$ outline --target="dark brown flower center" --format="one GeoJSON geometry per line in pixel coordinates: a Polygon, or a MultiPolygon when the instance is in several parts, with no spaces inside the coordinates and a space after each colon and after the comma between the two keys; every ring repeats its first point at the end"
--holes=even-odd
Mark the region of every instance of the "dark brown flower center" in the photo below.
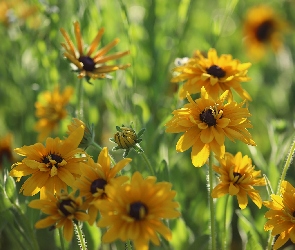
{"type": "Polygon", "coordinates": [[[97,189],[103,189],[104,191],[105,186],[107,183],[107,181],[101,178],[95,180],[91,183],[90,192],[93,194],[97,192],[97,189]]]}
{"type": "Polygon", "coordinates": [[[256,34],[256,36],[257,40],[261,42],[265,42],[269,40],[274,29],[274,25],[272,20],[267,20],[263,22],[257,27],[256,34]]]}
{"type": "Polygon", "coordinates": [[[216,120],[214,114],[213,116],[214,111],[212,109],[208,109],[203,111],[202,112],[200,115],[200,119],[201,121],[206,123],[209,127],[212,126],[216,125],[216,120]]]}
{"type": "Polygon", "coordinates": [[[62,212],[65,217],[69,216],[69,215],[73,214],[73,211],[74,213],[76,209],[76,205],[74,201],[70,199],[66,199],[61,201],[58,207],[61,212],[62,212]]]}
{"type": "Polygon", "coordinates": [[[95,68],[95,64],[92,58],[87,56],[81,56],[79,59],[79,61],[83,63],[83,69],[87,71],[93,71],[95,68]]]}
{"type": "Polygon", "coordinates": [[[226,74],[226,73],[223,69],[216,65],[213,65],[211,66],[206,70],[208,74],[209,74],[215,77],[220,78],[224,77],[226,74]]]}
{"type": "Polygon", "coordinates": [[[144,218],[148,212],[148,209],[146,205],[141,202],[135,202],[131,204],[130,207],[129,215],[132,217],[137,220],[140,220],[144,218]]]}
{"type": "Polygon", "coordinates": [[[59,166],[58,164],[62,162],[63,160],[63,159],[60,155],[49,153],[51,154],[49,154],[43,158],[42,162],[46,164],[47,167],[52,168],[54,165],[57,169],[59,166]]]}
{"type": "Polygon", "coordinates": [[[233,174],[234,178],[238,176],[237,180],[234,182],[237,183],[242,176],[240,173],[234,172],[233,174]]]}

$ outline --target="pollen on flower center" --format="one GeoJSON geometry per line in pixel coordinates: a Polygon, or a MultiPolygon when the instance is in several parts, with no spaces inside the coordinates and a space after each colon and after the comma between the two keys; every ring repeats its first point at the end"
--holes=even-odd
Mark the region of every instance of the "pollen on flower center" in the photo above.
{"type": "Polygon", "coordinates": [[[213,113],[215,112],[211,109],[208,109],[203,111],[202,112],[200,115],[200,119],[201,121],[206,123],[209,127],[212,126],[216,125],[216,119],[213,113]]]}
{"type": "Polygon", "coordinates": [[[220,78],[224,77],[226,74],[226,73],[223,69],[216,65],[214,65],[210,66],[210,67],[206,69],[207,73],[215,77],[220,78]]]}
{"type": "Polygon", "coordinates": [[[63,159],[62,157],[56,154],[51,154],[51,153],[49,154],[43,158],[42,162],[46,164],[47,167],[52,168],[54,165],[57,169],[59,167],[59,163],[62,163],[63,159]]]}
{"type": "Polygon", "coordinates": [[[95,68],[95,64],[92,58],[87,56],[81,56],[79,59],[80,62],[83,63],[83,69],[87,71],[93,71],[95,68]]]}
{"type": "Polygon", "coordinates": [[[140,220],[144,218],[148,212],[148,207],[147,209],[146,205],[141,202],[135,202],[131,204],[130,207],[129,215],[135,219],[138,220],[140,220]]]}
{"type": "Polygon", "coordinates": [[[273,26],[273,22],[271,20],[267,20],[265,21],[259,25],[256,31],[256,36],[257,40],[261,41],[262,42],[269,40],[270,37],[274,27],[273,26]]]}
{"type": "Polygon", "coordinates": [[[94,180],[91,184],[90,188],[90,192],[93,194],[97,192],[97,189],[103,189],[104,191],[105,186],[107,183],[107,181],[101,178],[94,180]]]}
{"type": "Polygon", "coordinates": [[[62,213],[63,215],[67,217],[68,216],[74,213],[76,209],[76,205],[74,201],[71,199],[64,199],[66,200],[62,200],[59,205],[59,209],[62,213]]]}
{"type": "Polygon", "coordinates": [[[238,182],[242,176],[242,174],[235,172],[234,171],[233,175],[235,179],[238,175],[237,181],[236,179],[235,183],[239,183],[238,182]]]}

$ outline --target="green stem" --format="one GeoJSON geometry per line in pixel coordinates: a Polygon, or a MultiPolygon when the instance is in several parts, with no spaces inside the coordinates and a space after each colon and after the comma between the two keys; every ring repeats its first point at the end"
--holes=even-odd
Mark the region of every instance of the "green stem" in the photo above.
{"type": "MultiPolygon", "coordinates": [[[[91,145],[95,147],[99,150],[99,153],[102,149],[102,147],[100,145],[93,141],[91,145]]],[[[116,162],[112,156],[112,155],[109,154],[110,159],[114,167],[115,164],[116,166],[116,162]]]]}
{"type": "Polygon", "coordinates": [[[141,153],[140,153],[145,161],[149,169],[150,173],[154,176],[155,176],[155,172],[152,166],[153,165],[151,165],[149,160],[144,152],[143,152],[141,153]]]}
{"type": "Polygon", "coordinates": [[[216,236],[215,217],[215,213],[214,200],[211,194],[213,187],[213,166],[212,168],[213,162],[213,154],[211,151],[209,158],[209,162],[208,177],[209,185],[208,189],[209,199],[210,215],[211,235],[211,250],[216,250],[216,236]]]}
{"type": "Polygon", "coordinates": [[[76,236],[77,236],[78,243],[80,247],[80,250],[87,250],[87,245],[85,237],[82,231],[82,223],[81,225],[74,223],[76,236]]]}
{"type": "Polygon", "coordinates": [[[65,248],[63,236],[61,227],[57,230],[59,231],[59,235],[61,246],[61,250],[65,250],[65,248]]]}
{"type": "Polygon", "coordinates": [[[83,105],[83,97],[84,93],[83,84],[82,78],[78,83],[77,89],[78,93],[77,107],[76,112],[76,117],[81,120],[83,120],[84,116],[83,105]]]}
{"type": "Polygon", "coordinates": [[[224,214],[223,219],[224,219],[223,224],[222,241],[222,250],[225,250],[226,248],[226,242],[227,236],[226,231],[227,233],[226,229],[226,225],[227,221],[226,223],[227,208],[229,197],[229,195],[227,195],[226,198],[224,210],[224,214]]]}

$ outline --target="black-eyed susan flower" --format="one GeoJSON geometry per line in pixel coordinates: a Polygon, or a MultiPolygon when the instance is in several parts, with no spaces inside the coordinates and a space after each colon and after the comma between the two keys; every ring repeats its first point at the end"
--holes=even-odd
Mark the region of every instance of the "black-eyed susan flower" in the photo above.
{"type": "Polygon", "coordinates": [[[265,53],[266,47],[270,45],[276,53],[282,45],[282,36],[283,32],[287,30],[287,24],[275,12],[270,6],[264,5],[258,5],[248,10],[244,23],[244,30],[245,42],[249,52],[251,58],[256,59],[260,59],[265,53]]]}
{"type": "Polygon", "coordinates": [[[236,195],[238,200],[239,206],[242,209],[246,208],[248,204],[248,195],[260,209],[262,205],[262,200],[258,191],[254,189],[254,186],[266,186],[265,178],[259,178],[261,175],[261,171],[254,171],[255,168],[252,164],[252,160],[247,155],[243,156],[239,151],[235,156],[231,154],[226,152],[224,159],[218,159],[220,166],[213,165],[214,171],[219,174],[220,183],[214,188],[211,194],[213,198],[219,198],[227,194],[232,196],[236,195]]]}
{"type": "Polygon", "coordinates": [[[139,172],[135,172],[132,177],[130,184],[127,183],[120,187],[113,186],[111,185],[106,187],[109,199],[96,201],[94,204],[97,206],[101,213],[101,218],[97,225],[100,227],[107,227],[108,229],[102,238],[103,242],[111,242],[119,239],[123,241],[132,240],[137,250],[147,250],[149,247],[149,241],[151,241],[156,245],[160,245],[158,233],[164,236],[165,239],[170,240],[172,236],[170,230],[166,227],[162,221],[162,219],[169,219],[178,217],[180,215],[176,208],[178,207],[178,203],[173,200],[177,192],[171,190],[171,183],[165,182],[160,182],[156,183],[156,177],[150,176],[144,179],[139,172]]]}
{"type": "Polygon", "coordinates": [[[97,216],[98,210],[93,204],[96,200],[101,199],[106,199],[107,195],[105,191],[107,185],[112,185],[112,183],[119,186],[128,180],[128,176],[116,176],[118,172],[126,166],[132,159],[126,158],[120,161],[114,166],[111,169],[111,162],[110,157],[108,153],[108,148],[104,147],[98,156],[97,163],[94,162],[92,158],[89,158],[87,163],[84,163],[81,168],[81,178],[77,179],[74,185],[76,188],[80,190],[80,194],[85,200],[84,202],[88,209],[89,219],[89,224],[92,225],[95,221],[97,216]]]}
{"type": "Polygon", "coordinates": [[[224,54],[218,57],[216,50],[211,48],[208,52],[207,56],[199,51],[196,51],[193,57],[189,59],[183,64],[173,69],[175,75],[171,80],[171,82],[184,82],[179,92],[179,98],[184,99],[188,93],[193,94],[201,92],[201,88],[204,86],[211,97],[217,100],[221,93],[227,90],[229,91],[228,97],[231,101],[233,98],[231,89],[235,90],[243,99],[251,100],[251,98],[247,91],[242,88],[241,83],[251,80],[247,75],[248,70],[252,63],[240,63],[240,61],[232,58],[232,56],[228,54],[224,54]]]}
{"type": "Polygon", "coordinates": [[[61,120],[67,116],[67,112],[66,108],[69,102],[74,90],[72,87],[69,86],[65,88],[63,92],[60,92],[59,87],[55,87],[54,91],[46,91],[40,94],[39,102],[38,100],[35,104],[36,112],[36,117],[39,118],[35,126],[35,130],[39,132],[38,141],[42,141],[54,131],[57,127],[61,120]]]}
{"type": "Polygon", "coordinates": [[[88,220],[89,216],[82,208],[83,204],[82,198],[81,196],[75,197],[75,193],[73,192],[69,194],[65,191],[54,194],[50,193],[47,194],[47,199],[39,200],[34,200],[29,203],[29,207],[36,209],[40,209],[44,214],[48,215],[47,217],[38,221],[34,226],[38,229],[50,227],[51,228],[63,228],[63,236],[67,241],[71,241],[73,235],[74,223],[82,222],[88,220]]]}
{"type": "Polygon", "coordinates": [[[21,161],[13,165],[13,168],[10,172],[10,176],[17,177],[17,182],[24,176],[31,175],[23,184],[20,190],[25,196],[32,196],[40,192],[40,198],[45,200],[47,192],[53,193],[60,192],[60,190],[67,190],[67,186],[72,186],[76,178],[80,176],[80,163],[87,158],[85,157],[78,157],[77,154],[84,154],[83,150],[78,148],[84,133],[84,127],[79,127],[64,140],[57,137],[55,138],[47,138],[45,147],[42,143],[37,143],[33,145],[16,148],[15,152],[20,155],[27,157],[21,161]]]}
{"type": "Polygon", "coordinates": [[[265,216],[268,220],[264,226],[264,229],[267,231],[272,230],[271,234],[274,236],[279,234],[279,236],[276,240],[273,247],[274,250],[278,249],[284,245],[289,239],[295,244],[295,188],[287,181],[283,181],[280,188],[281,195],[277,195],[273,194],[271,196],[271,201],[264,201],[263,204],[271,210],[265,213],[265,216]]]}
{"type": "Polygon", "coordinates": [[[84,50],[84,46],[80,31],[80,26],[77,20],[74,24],[74,28],[77,45],[77,51],[67,32],[62,28],[60,30],[66,41],[65,43],[62,43],[63,48],[65,49],[64,56],[75,65],[78,69],[79,74],[78,77],[81,78],[86,77],[87,80],[101,78],[106,78],[106,73],[114,71],[121,69],[125,69],[130,66],[130,64],[120,65],[105,65],[106,61],[114,60],[118,59],[130,53],[128,51],[120,52],[110,55],[106,55],[113,47],[119,43],[119,39],[117,38],[96,52],[94,52],[98,45],[104,32],[104,28],[101,28],[85,53],[84,50]]]}
{"type": "Polygon", "coordinates": [[[72,122],[69,126],[68,124],[68,132],[66,133],[70,134],[75,131],[78,127],[82,126],[85,128],[84,131],[84,135],[79,145],[79,148],[87,149],[89,146],[93,144],[95,135],[93,125],[87,125],[82,121],[76,118],[74,118],[73,117],[72,122]]]}
{"type": "Polygon", "coordinates": [[[16,160],[13,154],[12,147],[12,142],[13,136],[10,132],[3,137],[0,138],[0,169],[2,169],[5,164],[9,163],[11,164],[15,162],[16,160]]]}
{"type": "Polygon", "coordinates": [[[117,144],[118,145],[112,149],[115,150],[122,149],[126,151],[124,151],[123,158],[127,157],[127,156],[129,152],[132,148],[138,153],[144,152],[143,151],[139,144],[142,140],[140,137],[142,136],[145,130],[145,128],[141,129],[137,134],[130,124],[130,127],[125,127],[123,124],[121,127],[117,126],[116,127],[117,131],[113,138],[110,138],[110,142],[111,141],[117,144]]]}
{"type": "Polygon", "coordinates": [[[249,112],[248,108],[244,107],[245,101],[240,103],[230,102],[224,103],[227,97],[228,90],[223,93],[217,101],[216,101],[209,96],[205,88],[202,86],[201,93],[201,97],[193,101],[190,95],[186,95],[189,103],[185,104],[183,108],[173,111],[174,116],[169,122],[165,124],[167,133],[184,133],[177,142],[176,149],[179,153],[185,151],[192,147],[191,157],[193,165],[197,167],[200,167],[205,164],[212,150],[218,157],[224,158],[225,150],[224,142],[226,137],[233,141],[237,139],[249,145],[255,145],[251,135],[247,129],[253,127],[248,119],[251,115],[249,112]]]}

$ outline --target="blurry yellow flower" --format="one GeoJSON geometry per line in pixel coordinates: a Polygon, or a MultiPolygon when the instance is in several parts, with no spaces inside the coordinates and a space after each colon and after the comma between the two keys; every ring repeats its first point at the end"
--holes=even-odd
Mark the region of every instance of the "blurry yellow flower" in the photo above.
{"type": "Polygon", "coordinates": [[[255,190],[253,186],[266,186],[265,178],[257,178],[261,176],[261,171],[255,171],[254,168],[256,168],[252,165],[252,161],[247,155],[243,156],[240,151],[234,156],[229,153],[225,153],[225,157],[223,159],[219,159],[220,167],[214,165],[213,168],[220,176],[220,182],[213,190],[211,194],[213,198],[219,198],[227,194],[232,195],[230,196],[236,195],[238,200],[239,206],[242,209],[246,208],[248,203],[247,194],[260,209],[262,205],[262,200],[257,190],[255,190]]]}
{"type": "Polygon", "coordinates": [[[72,95],[74,91],[72,87],[68,86],[63,92],[64,93],[59,92],[59,87],[56,87],[53,92],[49,91],[42,92],[40,96],[40,101],[35,102],[36,111],[36,115],[39,119],[35,126],[35,130],[39,132],[38,141],[42,141],[52,132],[56,129],[61,120],[67,116],[66,106],[67,106],[72,95]]]}
{"type": "Polygon", "coordinates": [[[209,49],[207,58],[200,51],[196,51],[193,57],[189,59],[183,64],[173,69],[175,75],[171,80],[171,82],[184,82],[184,83],[180,90],[179,95],[181,99],[184,99],[188,93],[193,94],[201,92],[201,88],[204,86],[209,95],[214,99],[217,99],[224,91],[229,90],[228,97],[230,101],[233,100],[231,89],[234,89],[243,99],[251,100],[250,96],[241,86],[241,82],[249,81],[251,79],[246,75],[252,63],[241,63],[237,60],[232,58],[232,56],[228,54],[223,54],[219,58],[215,49],[209,49]]]}
{"type": "Polygon", "coordinates": [[[94,203],[101,212],[101,218],[97,225],[100,227],[108,227],[108,231],[103,235],[102,242],[111,242],[119,239],[123,241],[132,240],[137,250],[147,250],[149,245],[150,240],[156,245],[160,245],[158,233],[164,236],[165,239],[170,240],[172,236],[170,231],[161,220],[164,219],[169,219],[178,217],[180,214],[176,209],[179,204],[172,200],[175,196],[176,192],[171,190],[171,183],[165,182],[156,183],[156,177],[150,176],[144,179],[139,172],[133,174],[130,184],[125,184],[121,187],[112,186],[112,185],[106,187],[109,199],[107,200],[99,200],[94,203]]]}
{"type": "Polygon", "coordinates": [[[274,236],[280,234],[278,238],[277,238],[273,247],[274,250],[278,249],[284,245],[289,239],[295,244],[295,220],[294,216],[295,212],[295,189],[288,181],[283,181],[280,189],[281,195],[277,195],[273,194],[271,196],[272,201],[266,201],[262,203],[271,210],[265,213],[265,216],[268,220],[263,228],[267,231],[272,230],[271,234],[274,236]]]}
{"type": "Polygon", "coordinates": [[[177,151],[182,152],[187,150],[192,147],[191,157],[193,165],[197,167],[200,167],[205,164],[209,156],[210,150],[212,150],[218,157],[224,158],[225,150],[224,142],[226,137],[233,141],[237,139],[247,144],[256,145],[247,129],[253,127],[247,117],[251,116],[248,109],[243,106],[245,102],[240,103],[232,102],[224,103],[228,94],[228,90],[223,93],[218,100],[215,100],[210,97],[204,87],[201,88],[201,98],[197,99],[193,101],[190,95],[186,95],[189,103],[185,104],[183,108],[173,111],[174,116],[166,125],[166,133],[178,133],[185,132],[178,141],[176,147],[177,151]]]}
{"type": "Polygon", "coordinates": [[[88,162],[83,164],[81,168],[81,178],[77,179],[74,185],[76,188],[80,190],[80,196],[85,197],[85,203],[87,206],[90,217],[88,222],[91,226],[95,222],[97,215],[98,210],[92,203],[99,199],[104,199],[108,197],[105,191],[106,186],[114,184],[119,186],[128,180],[128,176],[122,176],[116,177],[117,173],[127,165],[132,159],[127,158],[120,161],[113,167],[111,168],[110,156],[106,147],[104,147],[100,153],[96,164],[91,157],[88,162]]]}
{"type": "Polygon", "coordinates": [[[54,195],[48,192],[47,199],[41,200],[34,200],[29,203],[29,207],[36,209],[40,209],[44,213],[48,215],[47,217],[38,221],[34,226],[39,229],[48,227],[55,228],[59,228],[63,227],[63,233],[64,237],[67,241],[71,241],[73,235],[74,223],[78,223],[80,221],[87,221],[89,217],[82,209],[82,197],[74,197],[74,192],[67,194],[67,192],[61,192],[54,195]]]}
{"type": "Polygon", "coordinates": [[[80,176],[80,164],[86,157],[76,157],[77,154],[82,154],[85,152],[81,149],[77,148],[84,134],[84,128],[79,126],[69,137],[64,140],[60,140],[58,137],[54,139],[52,138],[47,138],[46,142],[46,146],[40,143],[15,149],[15,152],[23,156],[27,157],[21,161],[13,165],[13,168],[10,172],[10,176],[19,178],[16,180],[19,181],[24,176],[31,175],[23,184],[20,190],[25,196],[31,196],[40,192],[40,199],[46,199],[46,192],[50,192],[54,194],[63,190],[67,190],[67,185],[72,186],[76,178],[80,176]]]}
{"type": "Polygon", "coordinates": [[[13,135],[10,133],[9,133],[5,136],[1,138],[0,139],[0,169],[2,169],[5,165],[3,164],[9,163],[11,164],[15,162],[15,157],[13,156],[12,147],[12,141],[13,135]]]}
{"type": "Polygon", "coordinates": [[[269,44],[276,53],[282,45],[282,34],[287,28],[287,24],[283,21],[281,17],[277,16],[273,9],[271,7],[264,5],[260,5],[252,8],[247,12],[246,18],[244,24],[244,32],[246,45],[248,48],[251,58],[256,59],[260,59],[265,53],[266,46],[269,44]]]}
{"type": "Polygon", "coordinates": [[[117,59],[129,54],[129,51],[120,52],[110,55],[106,55],[107,52],[120,42],[119,41],[118,37],[110,43],[99,50],[92,56],[99,43],[104,32],[104,28],[101,28],[85,53],[84,52],[84,46],[80,31],[80,26],[78,22],[74,22],[74,28],[78,51],[76,49],[67,32],[62,28],[60,30],[66,41],[65,43],[62,43],[63,48],[65,49],[64,56],[75,65],[78,69],[79,74],[78,77],[81,78],[86,77],[87,80],[101,78],[106,78],[106,73],[126,68],[130,66],[130,64],[120,65],[113,65],[109,66],[105,65],[105,62],[117,59]]]}

